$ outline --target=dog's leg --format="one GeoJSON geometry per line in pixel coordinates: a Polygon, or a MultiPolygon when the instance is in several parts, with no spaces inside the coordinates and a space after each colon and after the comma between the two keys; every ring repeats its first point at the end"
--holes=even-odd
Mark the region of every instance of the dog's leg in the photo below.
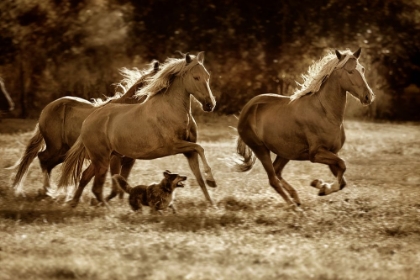
{"type": "Polygon", "coordinates": [[[177,211],[174,205],[172,204],[171,204],[167,207],[170,207],[172,210],[173,214],[177,214],[177,211]]]}

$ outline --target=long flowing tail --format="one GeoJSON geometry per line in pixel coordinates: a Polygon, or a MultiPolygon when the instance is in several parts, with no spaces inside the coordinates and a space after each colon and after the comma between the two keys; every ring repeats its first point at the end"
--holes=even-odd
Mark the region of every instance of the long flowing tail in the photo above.
{"type": "Polygon", "coordinates": [[[62,167],[62,171],[61,176],[59,180],[58,186],[59,188],[66,187],[73,184],[76,185],[80,180],[80,176],[82,171],[84,160],[86,156],[86,150],[84,145],[80,137],[79,137],[75,143],[72,147],[67,153],[62,167]]]}
{"type": "Polygon", "coordinates": [[[13,187],[17,193],[22,192],[23,188],[22,184],[27,174],[29,167],[34,159],[38,154],[45,146],[45,142],[39,128],[39,124],[37,124],[34,131],[33,135],[26,146],[25,152],[18,162],[13,166],[7,169],[13,169],[18,167],[18,169],[13,182],[13,187]]]}
{"type": "Polygon", "coordinates": [[[118,174],[115,174],[112,178],[112,179],[116,184],[118,187],[124,191],[129,194],[131,193],[132,188],[128,182],[127,182],[125,178],[118,174]]]}
{"type": "Polygon", "coordinates": [[[236,160],[236,170],[242,172],[249,171],[254,165],[256,161],[256,157],[253,152],[245,143],[238,135],[237,142],[237,154],[243,158],[236,160]]]}

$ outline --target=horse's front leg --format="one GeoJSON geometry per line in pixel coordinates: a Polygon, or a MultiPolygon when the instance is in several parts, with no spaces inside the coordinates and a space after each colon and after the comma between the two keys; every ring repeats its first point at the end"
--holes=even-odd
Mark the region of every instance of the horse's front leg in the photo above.
{"type": "Polygon", "coordinates": [[[204,149],[198,144],[191,142],[185,141],[173,144],[174,154],[185,153],[183,154],[194,151],[200,156],[203,163],[204,171],[204,176],[207,184],[211,187],[217,187],[216,181],[215,180],[213,176],[211,168],[207,161],[207,159],[204,153],[204,149]]]}
{"type": "Polygon", "coordinates": [[[319,149],[310,153],[310,161],[316,163],[322,163],[328,165],[333,173],[336,177],[337,181],[331,184],[322,182],[324,180],[317,179],[311,182],[311,186],[319,189],[319,196],[327,195],[340,190],[347,184],[343,176],[346,169],[345,161],[339,157],[335,154],[329,151],[324,148],[319,148],[319,149]]]}
{"type": "Polygon", "coordinates": [[[199,167],[198,153],[194,151],[194,152],[183,153],[187,157],[190,168],[192,171],[207,200],[209,201],[211,205],[214,205],[212,200],[209,194],[201,174],[199,167]]]}

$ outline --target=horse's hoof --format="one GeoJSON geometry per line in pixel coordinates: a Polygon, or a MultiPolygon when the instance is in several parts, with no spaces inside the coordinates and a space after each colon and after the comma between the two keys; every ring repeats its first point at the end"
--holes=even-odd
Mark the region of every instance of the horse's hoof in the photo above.
{"type": "Polygon", "coordinates": [[[322,181],[324,180],[317,179],[313,180],[310,184],[310,186],[320,189],[322,186],[324,182],[322,181]]]}
{"type": "Polygon", "coordinates": [[[209,187],[216,188],[217,186],[216,182],[211,180],[206,180],[206,182],[209,187]]]}
{"type": "Polygon", "coordinates": [[[324,192],[323,190],[319,192],[318,195],[319,196],[325,196],[326,195],[325,190],[324,192]]]}
{"type": "Polygon", "coordinates": [[[91,198],[90,201],[90,206],[98,206],[99,204],[98,200],[95,198],[91,198]]]}
{"type": "Polygon", "coordinates": [[[70,202],[69,205],[71,208],[75,208],[78,204],[77,202],[70,202]]]}

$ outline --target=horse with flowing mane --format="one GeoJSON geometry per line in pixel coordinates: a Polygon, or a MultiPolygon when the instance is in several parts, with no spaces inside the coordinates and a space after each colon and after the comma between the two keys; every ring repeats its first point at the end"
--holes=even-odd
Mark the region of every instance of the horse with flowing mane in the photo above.
{"type": "Polygon", "coordinates": [[[14,108],[14,103],[12,100],[12,99],[7,91],[2,78],[0,76],[0,111],[12,111],[14,108]]]}
{"type": "Polygon", "coordinates": [[[183,153],[186,157],[190,167],[208,201],[213,204],[201,174],[199,166],[198,156],[200,156],[204,167],[204,173],[208,186],[217,187],[202,147],[197,142],[197,126],[191,112],[191,95],[201,104],[203,110],[209,112],[213,110],[216,104],[214,97],[209,86],[209,80],[210,76],[203,64],[204,60],[204,52],[199,52],[196,57],[186,54],[184,59],[168,58],[156,75],[150,78],[146,86],[141,89],[138,95],[148,95],[144,103],[131,105],[127,104],[111,104],[100,108],[87,117],[82,126],[81,133],[75,144],[68,153],[64,162],[59,187],[66,186],[73,182],[79,184],[70,203],[73,208],[78,204],[84,188],[94,176],[92,191],[99,202],[108,205],[103,198],[102,191],[111,155],[115,154],[131,158],[148,160],[183,153]],[[90,158],[90,164],[80,176],[85,158],[90,158]]]}
{"type": "Polygon", "coordinates": [[[237,165],[238,171],[246,171],[252,168],[257,158],[260,160],[268,176],[269,183],[283,198],[290,205],[300,205],[300,200],[296,191],[282,176],[282,170],[290,160],[307,160],[328,165],[336,180],[333,184],[325,183],[321,180],[314,180],[310,185],[319,189],[319,195],[327,195],[342,189],[347,185],[344,175],[346,168],[345,162],[337,155],[345,141],[345,135],[343,123],[346,104],[347,91],[364,105],[369,105],[374,99],[374,94],[367,82],[364,75],[364,67],[359,63],[358,59],[361,53],[361,48],[353,53],[348,50],[331,52],[309,68],[308,74],[303,76],[304,82],[298,90],[290,97],[273,94],[262,94],[251,99],[243,108],[238,121],[237,129],[239,136],[237,140],[237,152],[241,158],[237,165]],[[273,163],[270,159],[270,151],[277,155],[273,163]],[[293,199],[293,203],[284,191],[284,188],[293,199]]]}
{"type": "MultiPolygon", "coordinates": [[[[18,194],[23,191],[22,183],[27,174],[30,165],[36,156],[38,156],[44,177],[42,194],[48,194],[51,188],[50,177],[52,169],[59,164],[63,162],[66,154],[76,141],[79,136],[83,121],[95,110],[109,104],[120,103],[133,104],[143,102],[145,98],[137,96],[136,93],[145,83],[148,78],[156,74],[159,70],[159,62],[152,62],[152,64],[144,70],[122,68],[120,71],[124,78],[117,86],[124,92],[117,92],[114,96],[104,99],[96,99],[91,102],[81,98],[68,96],[60,98],[46,105],[42,111],[32,137],[27,144],[23,155],[14,167],[18,167],[18,169],[13,182],[13,186],[18,194]]],[[[127,178],[136,160],[128,158],[113,157],[111,161],[111,174],[120,174],[124,177],[127,178]]]]}

